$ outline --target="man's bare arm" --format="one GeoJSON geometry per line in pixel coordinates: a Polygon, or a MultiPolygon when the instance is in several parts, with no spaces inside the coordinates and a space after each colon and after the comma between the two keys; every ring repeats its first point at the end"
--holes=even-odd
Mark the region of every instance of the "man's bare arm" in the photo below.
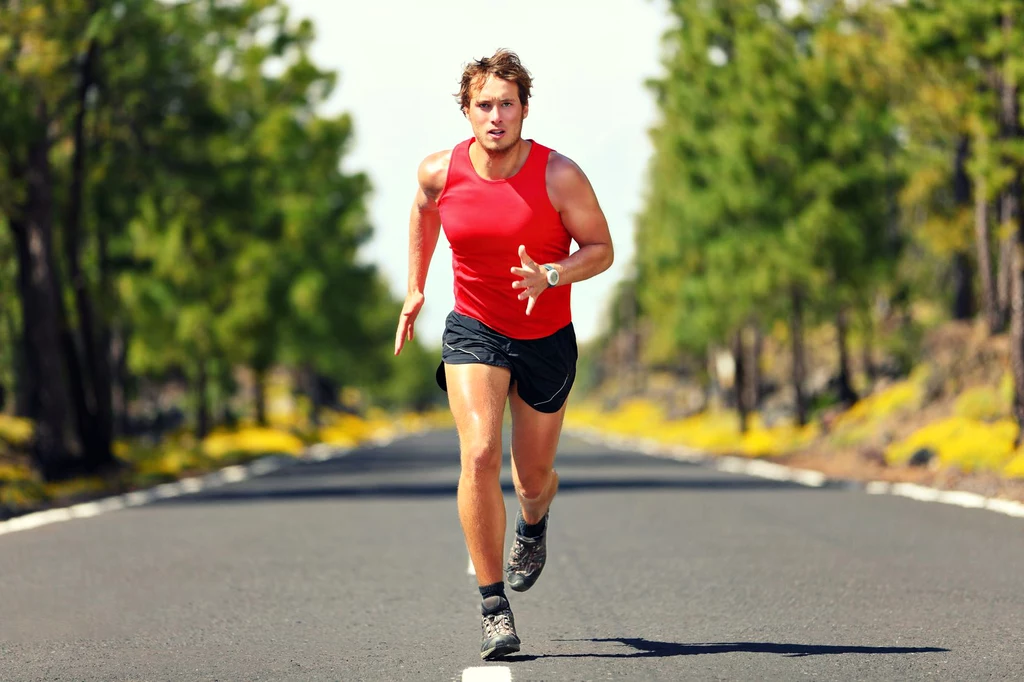
{"type": "Polygon", "coordinates": [[[522,245],[518,248],[522,267],[512,267],[511,272],[522,279],[514,281],[511,287],[522,290],[517,298],[527,301],[526,315],[531,313],[537,299],[548,287],[544,265],[549,265],[559,272],[558,286],[586,280],[608,269],[613,261],[614,255],[608,224],[591,185],[582,170],[568,158],[553,152],[549,158],[546,177],[548,193],[553,206],[559,212],[563,225],[580,248],[558,263],[537,264],[522,245]]]}
{"type": "Polygon", "coordinates": [[[409,269],[407,294],[396,332],[395,355],[399,354],[406,341],[413,339],[415,320],[424,302],[424,289],[429,267],[439,236],[441,221],[436,201],[444,187],[451,150],[431,154],[420,165],[417,172],[418,186],[410,214],[409,233],[409,269]]]}
{"type": "Polygon", "coordinates": [[[554,207],[559,211],[564,226],[580,248],[560,262],[551,264],[559,273],[559,286],[588,279],[608,269],[613,262],[614,254],[608,223],[590,183],[583,171],[572,161],[563,155],[552,153],[547,170],[549,196],[554,207]]]}

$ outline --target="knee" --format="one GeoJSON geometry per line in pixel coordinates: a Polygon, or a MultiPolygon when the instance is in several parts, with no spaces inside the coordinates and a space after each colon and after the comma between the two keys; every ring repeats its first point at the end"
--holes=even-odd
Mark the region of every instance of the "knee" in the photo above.
{"type": "Polygon", "coordinates": [[[500,443],[493,443],[485,441],[468,444],[462,447],[462,474],[470,476],[498,475],[500,471],[502,455],[500,443]]]}
{"type": "Polygon", "coordinates": [[[523,471],[518,471],[518,492],[521,497],[528,499],[532,499],[540,497],[550,490],[551,486],[556,485],[557,475],[553,469],[549,468],[542,468],[523,471]]]}

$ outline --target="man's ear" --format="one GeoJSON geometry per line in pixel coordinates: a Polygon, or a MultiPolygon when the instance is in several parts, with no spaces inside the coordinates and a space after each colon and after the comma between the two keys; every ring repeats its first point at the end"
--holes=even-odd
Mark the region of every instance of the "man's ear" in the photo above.
{"type": "Polygon", "coordinates": [[[523,106],[523,119],[524,119],[528,116],[529,110],[529,105],[527,104],[523,106]]]}

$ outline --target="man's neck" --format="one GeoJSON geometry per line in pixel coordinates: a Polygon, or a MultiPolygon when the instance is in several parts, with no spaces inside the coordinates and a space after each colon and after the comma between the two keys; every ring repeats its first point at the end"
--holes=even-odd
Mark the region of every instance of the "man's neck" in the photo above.
{"type": "Polygon", "coordinates": [[[497,180],[506,179],[514,175],[521,169],[529,150],[529,143],[520,138],[513,146],[505,150],[494,152],[488,150],[479,144],[473,145],[470,150],[471,160],[478,174],[482,177],[489,180],[497,180]]]}

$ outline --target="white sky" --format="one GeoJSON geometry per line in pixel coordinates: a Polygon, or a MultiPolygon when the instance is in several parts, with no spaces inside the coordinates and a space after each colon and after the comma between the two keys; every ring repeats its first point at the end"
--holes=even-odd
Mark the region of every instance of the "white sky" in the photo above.
{"type": "MultiPolygon", "coordinates": [[[[589,177],[608,219],[616,251],[616,261],[609,271],[591,280],[573,285],[572,304],[574,323],[581,342],[600,332],[615,285],[624,275],[632,258],[634,217],[641,210],[647,162],[651,152],[647,131],[655,121],[655,107],[643,80],[660,75],[661,35],[671,24],[665,0],[524,0],[509,3],[490,0],[407,0],[346,2],[339,0],[288,0],[294,18],[312,18],[318,35],[311,55],[319,66],[339,71],[341,80],[327,111],[347,110],[355,120],[355,144],[345,163],[346,170],[367,172],[375,189],[369,206],[375,235],[361,257],[378,265],[395,295],[404,298],[407,277],[408,217],[416,185],[416,167],[427,154],[451,147],[472,134],[453,97],[464,63],[504,47],[516,51],[534,78],[533,98],[523,134],[574,159],[589,177]]],[[[450,252],[443,233],[431,264],[425,292],[426,303],[416,325],[417,338],[429,345],[439,344],[445,317],[453,305],[450,252]]]]}

